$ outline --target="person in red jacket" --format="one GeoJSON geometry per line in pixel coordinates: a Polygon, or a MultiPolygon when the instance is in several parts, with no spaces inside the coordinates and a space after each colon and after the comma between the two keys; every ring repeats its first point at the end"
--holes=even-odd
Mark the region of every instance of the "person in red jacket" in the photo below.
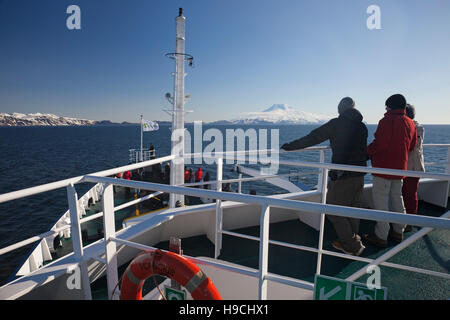
{"type": "Polygon", "coordinates": [[[125,171],[123,174],[123,179],[130,180],[131,180],[131,177],[132,175],[130,171],[125,171]]]}
{"type": "Polygon", "coordinates": [[[195,175],[195,182],[200,182],[202,178],[203,173],[201,167],[200,167],[196,170],[195,175]]]}
{"type": "MultiPolygon", "coordinates": [[[[415,120],[415,108],[413,105],[407,104],[406,110],[406,114],[415,124],[417,132],[417,141],[415,149],[409,153],[407,169],[410,171],[420,171],[424,172],[425,170],[423,152],[423,143],[425,131],[424,127],[415,120]]],[[[405,177],[403,181],[402,193],[405,206],[406,213],[411,214],[417,214],[418,206],[418,194],[417,194],[419,183],[419,178],[415,177],[405,177]]],[[[409,226],[405,231],[412,231],[411,226],[409,226]]]]}
{"type": "MultiPolygon", "coordinates": [[[[131,180],[132,175],[130,171],[126,171],[122,174],[122,178],[127,180],[131,180]]],[[[131,191],[130,188],[126,187],[125,190],[125,191],[127,195],[130,194],[131,191]]]]}
{"type": "Polygon", "coordinates": [[[190,176],[190,172],[186,166],[185,165],[184,177],[185,183],[189,183],[191,178],[190,176]]]}
{"type": "MultiPolygon", "coordinates": [[[[408,161],[408,154],[416,147],[417,135],[416,128],[414,122],[405,115],[406,99],[401,94],[397,94],[390,97],[386,100],[386,112],[383,118],[379,121],[374,140],[367,148],[367,153],[371,157],[372,167],[406,170],[408,161]]],[[[399,176],[378,174],[373,174],[373,185],[372,192],[374,209],[379,210],[406,213],[402,196],[402,182],[403,176],[399,176]]],[[[388,237],[394,241],[400,243],[403,239],[403,230],[406,225],[400,224],[393,224],[391,229],[389,222],[378,221],[374,229],[374,233],[364,235],[363,238],[368,242],[379,247],[386,247],[388,237]]]]}

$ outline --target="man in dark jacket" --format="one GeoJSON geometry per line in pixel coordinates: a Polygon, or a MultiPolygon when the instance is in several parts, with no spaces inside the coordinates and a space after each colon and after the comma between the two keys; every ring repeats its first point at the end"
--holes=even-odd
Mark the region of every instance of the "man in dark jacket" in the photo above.
{"type": "MultiPolygon", "coordinates": [[[[406,116],[406,100],[404,96],[399,94],[395,94],[388,98],[385,103],[387,111],[384,116],[379,122],[376,132],[374,141],[368,146],[367,151],[371,157],[372,167],[406,170],[408,161],[408,154],[415,149],[417,138],[417,132],[414,122],[406,116]]],[[[372,192],[374,209],[379,210],[405,213],[405,209],[402,196],[402,182],[403,176],[398,176],[377,174],[373,174],[373,185],[372,192]]],[[[392,229],[388,222],[379,221],[375,226],[374,233],[363,236],[366,241],[379,247],[386,247],[388,237],[399,244],[403,239],[403,230],[406,225],[398,224],[392,224],[392,229]]]]}
{"type": "MultiPolygon", "coordinates": [[[[368,131],[366,126],[362,121],[363,118],[361,114],[355,107],[354,101],[351,98],[347,97],[341,100],[338,106],[339,117],[332,119],[320,127],[312,131],[306,136],[294,141],[290,143],[284,144],[281,148],[285,150],[294,150],[306,148],[321,143],[326,140],[330,140],[332,152],[332,163],[362,166],[366,166],[367,156],[366,151],[368,131]]],[[[331,180],[328,185],[326,203],[329,204],[357,207],[361,206],[361,202],[364,184],[364,173],[332,170],[329,175],[331,180]]],[[[359,229],[359,219],[327,215],[328,219],[332,222],[339,239],[333,242],[333,247],[348,254],[360,255],[365,248],[358,233],[359,229]]]]}

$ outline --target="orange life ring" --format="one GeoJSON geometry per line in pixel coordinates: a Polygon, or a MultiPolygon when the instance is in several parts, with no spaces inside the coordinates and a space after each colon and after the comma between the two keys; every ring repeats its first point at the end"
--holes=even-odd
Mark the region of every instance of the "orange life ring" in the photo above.
{"type": "Polygon", "coordinates": [[[137,256],[128,266],[122,278],[121,287],[121,300],[142,300],[142,288],[146,279],[152,275],[156,274],[168,277],[176,281],[187,289],[195,300],[221,300],[221,296],[212,282],[202,271],[199,267],[185,258],[175,253],[162,251],[158,250],[143,253],[137,256]]]}

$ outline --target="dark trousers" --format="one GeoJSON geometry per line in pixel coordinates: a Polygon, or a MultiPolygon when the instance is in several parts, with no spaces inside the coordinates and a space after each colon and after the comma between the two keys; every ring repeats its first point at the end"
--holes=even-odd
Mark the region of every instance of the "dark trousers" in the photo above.
{"type": "Polygon", "coordinates": [[[418,197],[417,193],[419,184],[419,179],[421,178],[411,177],[407,177],[403,179],[402,194],[405,207],[406,213],[411,214],[417,214],[418,206],[418,197]]]}
{"type": "MultiPolygon", "coordinates": [[[[364,176],[358,176],[356,177],[350,177],[329,182],[328,187],[326,203],[329,204],[353,207],[360,207],[362,203],[362,199],[364,183],[364,176]]],[[[359,219],[329,215],[327,217],[333,225],[338,237],[339,241],[345,250],[351,251],[353,252],[359,250],[362,245],[358,234],[359,228],[359,219]]]]}

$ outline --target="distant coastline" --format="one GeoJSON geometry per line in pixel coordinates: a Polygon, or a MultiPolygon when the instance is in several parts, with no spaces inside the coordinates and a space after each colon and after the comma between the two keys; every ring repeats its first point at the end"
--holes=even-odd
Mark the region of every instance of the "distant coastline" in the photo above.
{"type": "MultiPolygon", "coordinates": [[[[38,125],[40,124],[32,125],[9,125],[0,123],[0,128],[10,128],[14,127],[18,128],[33,127],[79,127],[102,126],[139,126],[141,123],[134,123],[126,122],[118,123],[110,121],[96,121],[96,123],[90,124],[83,124],[75,125],[77,124],[67,125],[38,125]]],[[[212,125],[217,126],[241,126],[245,127],[260,126],[287,126],[285,127],[294,126],[318,126],[322,124],[305,124],[283,123],[247,123],[249,124],[241,123],[237,124],[230,121],[213,121],[211,122],[203,122],[203,125],[210,126],[212,125]]],[[[172,122],[166,121],[155,121],[161,126],[170,126],[172,122]]],[[[450,126],[450,124],[430,124],[422,123],[422,125],[427,126],[450,126]]],[[[366,125],[372,126],[376,126],[378,123],[366,123],[366,125]]],[[[186,122],[185,125],[194,125],[194,122],[186,122]]]]}
{"type": "MultiPolygon", "coordinates": [[[[51,114],[43,114],[39,113],[31,114],[24,114],[16,113],[10,114],[4,113],[0,113],[0,127],[55,127],[78,126],[140,126],[139,122],[134,123],[125,121],[123,122],[115,122],[108,120],[90,120],[58,116],[51,114]]],[[[309,125],[320,125],[324,123],[324,121],[314,123],[312,122],[303,123],[299,122],[279,121],[274,122],[263,119],[240,119],[236,120],[230,120],[202,121],[203,125],[212,126],[210,125],[221,126],[234,126],[238,125],[243,126],[286,126],[309,125]]],[[[160,126],[171,126],[171,121],[160,121],[156,120],[160,126]]],[[[429,124],[423,123],[423,125],[432,126],[448,126],[449,124],[429,124]]],[[[186,122],[185,125],[193,125],[195,122],[186,122]]],[[[377,125],[377,123],[366,123],[366,125],[377,125]]]]}
{"type": "Polygon", "coordinates": [[[99,120],[101,121],[59,116],[52,114],[46,114],[38,113],[30,114],[14,113],[10,114],[6,113],[0,113],[0,127],[27,127],[50,126],[93,126],[97,125],[104,126],[116,126],[139,125],[139,123],[135,123],[123,122],[119,123],[113,122],[109,120],[99,120]]]}

